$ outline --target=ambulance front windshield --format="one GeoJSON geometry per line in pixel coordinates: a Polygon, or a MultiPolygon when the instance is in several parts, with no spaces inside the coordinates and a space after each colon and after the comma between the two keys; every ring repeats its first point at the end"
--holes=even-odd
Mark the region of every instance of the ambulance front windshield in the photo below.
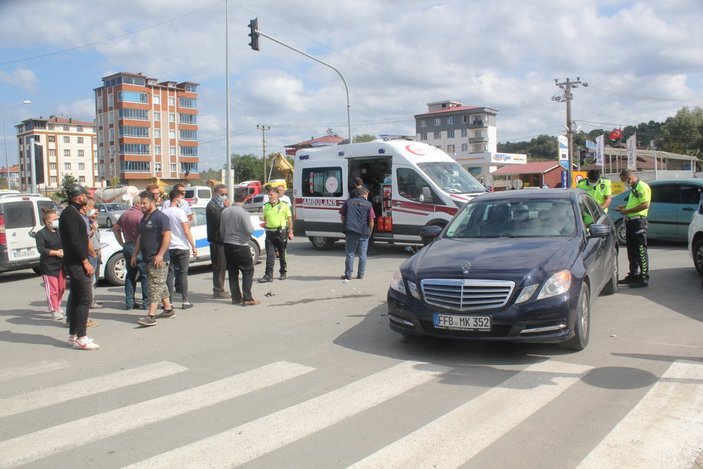
{"type": "Polygon", "coordinates": [[[432,180],[436,184],[444,191],[448,193],[462,194],[467,193],[485,192],[486,190],[475,178],[456,162],[433,162],[431,163],[420,163],[419,166],[432,180]]]}

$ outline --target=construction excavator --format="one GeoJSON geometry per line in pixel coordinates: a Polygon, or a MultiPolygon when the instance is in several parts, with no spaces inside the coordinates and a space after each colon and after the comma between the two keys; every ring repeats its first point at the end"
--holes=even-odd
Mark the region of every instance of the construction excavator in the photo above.
{"type": "Polygon", "coordinates": [[[269,176],[268,179],[271,180],[274,167],[281,175],[286,180],[287,188],[291,188],[293,183],[293,176],[294,166],[285,156],[280,153],[274,153],[269,156],[270,166],[269,176]]]}

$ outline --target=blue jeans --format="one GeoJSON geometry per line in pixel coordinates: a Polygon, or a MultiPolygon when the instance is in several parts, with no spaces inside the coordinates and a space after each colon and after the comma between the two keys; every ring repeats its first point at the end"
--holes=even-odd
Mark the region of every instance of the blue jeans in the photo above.
{"type": "Polygon", "coordinates": [[[135,242],[125,242],[123,249],[123,254],[126,264],[125,287],[125,299],[127,309],[132,309],[135,303],[136,287],[136,281],[137,273],[139,273],[142,292],[142,308],[147,308],[150,302],[149,297],[148,282],[146,266],[142,259],[141,252],[137,258],[137,267],[131,267],[131,259],[133,255],[135,246],[135,242]]]}
{"type": "Polygon", "coordinates": [[[369,237],[355,232],[348,232],[346,235],[346,243],[345,250],[346,254],[345,265],[345,276],[351,279],[355,255],[359,256],[357,276],[361,277],[365,274],[365,270],[367,257],[367,252],[369,237]]]}

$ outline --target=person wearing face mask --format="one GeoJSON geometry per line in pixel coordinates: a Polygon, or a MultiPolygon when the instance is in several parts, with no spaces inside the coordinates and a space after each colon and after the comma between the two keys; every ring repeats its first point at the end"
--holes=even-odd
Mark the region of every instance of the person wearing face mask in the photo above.
{"type": "MultiPolygon", "coordinates": [[[[188,201],[184,199],[186,192],[185,185],[181,183],[178,183],[173,186],[173,190],[178,191],[181,196],[178,202],[178,207],[182,209],[185,213],[188,219],[188,221],[192,223],[193,218],[193,214],[192,210],[188,201]]],[[[171,202],[168,198],[165,200],[163,202],[162,208],[165,209],[169,207],[171,202]]]]}
{"type": "Polygon", "coordinates": [[[627,254],[629,263],[629,271],[626,277],[617,281],[621,285],[628,285],[632,288],[638,288],[647,287],[649,282],[649,267],[648,262],[647,235],[648,224],[647,217],[651,199],[651,189],[646,183],[637,178],[632,170],[626,169],[620,173],[620,179],[629,187],[630,193],[627,199],[627,204],[618,206],[616,210],[626,217],[625,221],[627,254]]]}
{"type": "Polygon", "coordinates": [[[220,231],[221,215],[224,209],[230,205],[228,198],[228,189],[226,185],[222,184],[218,184],[213,189],[213,196],[206,206],[207,239],[210,244],[210,253],[212,264],[213,276],[212,280],[213,286],[213,297],[216,299],[227,299],[231,298],[231,294],[225,290],[225,278],[227,269],[226,262],[226,257],[223,238],[220,231]]]}
{"type": "Polygon", "coordinates": [[[60,321],[64,318],[61,303],[66,285],[66,276],[62,265],[63,251],[61,244],[61,239],[58,231],[59,225],[59,217],[55,210],[42,209],[42,215],[44,227],[38,231],[35,238],[37,249],[40,254],[40,269],[47,299],[48,309],[51,314],[53,319],[60,321]]]}
{"type": "Polygon", "coordinates": [[[75,348],[83,350],[94,350],[99,349],[99,345],[89,338],[86,333],[89,310],[92,300],[92,291],[91,286],[94,269],[88,258],[88,232],[81,211],[87,203],[87,194],[85,188],[78,184],[72,184],[64,188],[70,204],[61,212],[59,224],[59,232],[62,242],[64,256],[63,261],[66,272],[71,279],[71,286],[66,309],[69,331],[68,344],[75,348]]]}
{"type": "Polygon", "coordinates": [[[611,185],[611,181],[602,177],[599,169],[590,169],[587,174],[587,178],[580,180],[577,184],[577,188],[581,189],[588,193],[599,205],[607,213],[611,200],[612,192],[611,185]]]}

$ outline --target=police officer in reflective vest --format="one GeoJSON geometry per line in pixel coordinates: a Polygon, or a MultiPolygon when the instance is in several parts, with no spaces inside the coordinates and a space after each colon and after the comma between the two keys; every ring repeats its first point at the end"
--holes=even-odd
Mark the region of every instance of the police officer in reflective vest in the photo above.
{"type": "Polygon", "coordinates": [[[627,251],[629,264],[629,274],[617,282],[622,285],[628,285],[633,288],[647,287],[649,280],[649,272],[647,242],[646,236],[648,227],[647,216],[651,200],[651,189],[647,184],[637,178],[632,170],[626,169],[620,173],[620,178],[630,189],[626,205],[617,206],[616,210],[625,216],[626,238],[627,251]]]}
{"type": "Polygon", "coordinates": [[[266,266],[265,275],[259,279],[260,283],[273,281],[273,272],[276,254],[278,254],[280,266],[279,275],[279,280],[285,280],[287,275],[287,258],[286,249],[288,239],[293,240],[293,232],[292,217],[289,204],[279,201],[277,190],[270,190],[269,194],[269,201],[263,206],[263,216],[265,223],[266,241],[265,239],[266,255],[266,266]]]}
{"type": "Polygon", "coordinates": [[[579,181],[576,187],[588,193],[599,205],[606,213],[611,202],[612,189],[611,188],[611,181],[601,177],[600,170],[596,169],[592,169],[588,171],[587,178],[579,181]]]}

